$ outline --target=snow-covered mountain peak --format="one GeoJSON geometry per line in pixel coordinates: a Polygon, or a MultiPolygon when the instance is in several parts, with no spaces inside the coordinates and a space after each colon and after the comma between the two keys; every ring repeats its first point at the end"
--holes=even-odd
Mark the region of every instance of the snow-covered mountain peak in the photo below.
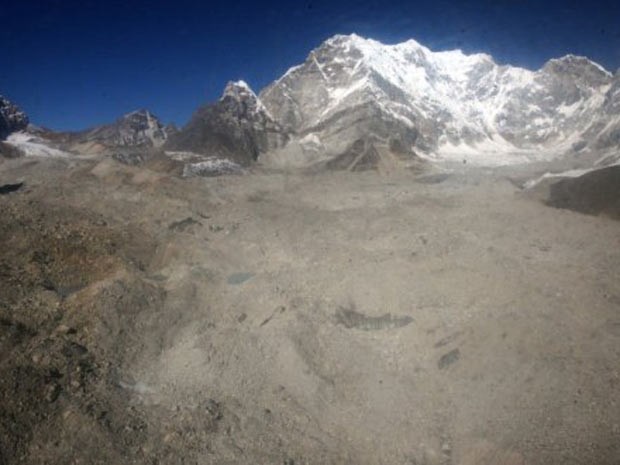
{"type": "Polygon", "coordinates": [[[581,84],[592,87],[599,87],[607,85],[611,82],[613,75],[601,65],[591,60],[586,57],[569,54],[560,58],[550,59],[540,71],[563,78],[568,77],[581,84]]]}
{"type": "Polygon", "coordinates": [[[581,133],[600,131],[604,124],[594,123],[605,102],[605,112],[614,114],[618,99],[613,91],[618,88],[611,74],[601,66],[587,58],[571,55],[549,61],[538,71],[496,63],[490,55],[482,53],[467,54],[461,50],[434,51],[414,40],[390,45],[352,34],[331,37],[310,53],[304,63],[291,68],[280,78],[261,92],[260,98],[276,121],[301,137],[314,134],[335,151],[342,149],[342,141],[371,135],[380,140],[399,140],[400,145],[415,153],[442,154],[478,153],[482,151],[542,153],[549,150],[563,151],[584,146],[581,133]]]}
{"type": "MultiPolygon", "coordinates": [[[[312,97],[315,102],[309,102],[309,114],[301,119],[299,109],[288,115],[294,129],[303,119],[303,127],[309,129],[347,106],[366,104],[373,106],[391,117],[411,126],[418,120],[434,113],[439,120],[444,121],[466,118],[472,108],[460,106],[461,101],[479,100],[482,96],[478,89],[471,90],[473,86],[493,89],[494,82],[478,82],[492,71],[499,75],[499,68],[490,56],[485,54],[466,54],[459,50],[434,52],[414,40],[392,45],[385,45],[378,41],[353,34],[334,36],[312,51],[303,65],[292,68],[280,79],[261,94],[269,110],[277,116],[278,111],[270,105],[273,100],[283,100],[285,105],[293,104],[292,91],[302,91],[293,88],[300,78],[311,74],[321,82],[322,89],[312,97]],[[314,106],[322,109],[318,112],[313,110],[314,106]]],[[[504,68],[504,72],[510,72],[510,68],[504,68]]]]}
{"type": "MultiPolygon", "coordinates": [[[[464,155],[489,161],[498,154],[503,157],[515,155],[515,160],[537,159],[551,152],[560,153],[620,147],[620,72],[614,75],[595,62],[585,57],[570,55],[550,60],[538,71],[497,63],[486,53],[467,53],[460,49],[435,51],[412,39],[398,44],[384,44],[376,40],[351,34],[333,36],[311,51],[304,62],[291,68],[257,96],[245,80],[232,81],[227,84],[219,101],[199,108],[188,125],[181,130],[169,130],[148,110],[142,109],[126,114],[113,123],[76,134],[78,142],[93,141],[110,147],[127,146],[160,146],[165,143],[169,149],[209,153],[214,150],[245,163],[274,148],[280,150],[285,143],[294,142],[297,152],[316,160],[345,155],[345,160],[361,154],[350,148],[362,140],[364,147],[387,147],[399,156],[416,154],[428,158],[463,160],[464,155]]],[[[20,112],[0,98],[0,110],[19,120],[20,112]]]]}
{"type": "Polygon", "coordinates": [[[273,119],[260,100],[244,80],[227,83],[221,98],[216,102],[199,107],[185,127],[171,135],[165,146],[166,151],[185,152],[226,158],[245,165],[257,159],[259,154],[284,145],[288,139],[281,127],[273,119]]]}
{"type": "Polygon", "coordinates": [[[394,62],[398,65],[415,65],[421,67],[439,67],[445,72],[458,74],[462,72],[461,68],[465,67],[469,68],[481,64],[494,63],[490,55],[482,53],[466,54],[461,49],[434,52],[413,39],[397,44],[384,44],[376,40],[362,37],[356,34],[349,35],[338,35],[329,39],[311,53],[311,56],[324,56],[326,51],[330,51],[336,61],[341,61],[344,55],[350,55],[359,60],[368,63],[380,71],[385,70],[389,62],[394,62]]]}
{"type": "Polygon", "coordinates": [[[387,48],[390,49],[400,50],[401,52],[412,51],[422,49],[428,52],[428,49],[414,39],[410,39],[404,42],[393,44],[384,44],[377,40],[370,38],[366,38],[354,33],[346,35],[338,34],[326,40],[319,48],[323,46],[341,47],[342,49],[356,48],[369,54],[375,53],[387,48]]]}
{"type": "Polygon", "coordinates": [[[226,86],[222,95],[221,99],[228,97],[233,97],[238,100],[249,99],[253,98],[256,99],[257,97],[253,90],[250,87],[244,80],[239,80],[237,81],[230,81],[226,86]]]}
{"type": "Polygon", "coordinates": [[[577,68],[582,67],[589,68],[591,67],[597,69],[600,73],[605,75],[611,77],[613,74],[598,63],[592,60],[587,57],[578,55],[568,54],[562,57],[550,59],[546,64],[558,65],[562,65],[571,66],[577,68]]]}
{"type": "Polygon", "coordinates": [[[145,109],[138,109],[127,113],[122,116],[122,118],[129,119],[134,118],[155,119],[157,118],[149,111],[145,109]]]}
{"type": "Polygon", "coordinates": [[[224,101],[228,99],[231,99],[244,107],[250,112],[259,112],[268,114],[267,110],[256,94],[248,84],[243,80],[239,80],[237,81],[230,81],[225,88],[220,101],[224,101]]]}
{"type": "Polygon", "coordinates": [[[431,61],[449,76],[457,80],[462,80],[466,78],[467,73],[480,66],[497,66],[490,55],[482,53],[470,54],[466,54],[460,49],[445,51],[431,52],[431,61]]]}
{"type": "Polygon", "coordinates": [[[263,114],[271,119],[271,115],[258,97],[248,84],[243,80],[228,82],[220,99],[224,104],[228,104],[231,108],[236,107],[236,113],[241,117],[247,117],[251,118],[258,114],[263,114]]]}

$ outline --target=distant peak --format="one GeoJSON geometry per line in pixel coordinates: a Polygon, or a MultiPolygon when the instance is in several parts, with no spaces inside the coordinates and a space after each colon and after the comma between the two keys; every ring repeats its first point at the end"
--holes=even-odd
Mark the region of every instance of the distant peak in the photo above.
{"type": "Polygon", "coordinates": [[[386,43],[370,38],[366,38],[354,33],[347,35],[338,34],[325,41],[324,45],[339,47],[346,49],[353,48],[360,50],[365,56],[381,54],[386,52],[398,54],[401,53],[414,53],[419,56],[437,57],[443,61],[468,62],[484,62],[495,63],[493,57],[486,53],[467,53],[460,49],[438,50],[434,51],[412,38],[402,42],[392,43],[386,43]]]}
{"type": "Polygon", "coordinates": [[[605,69],[603,66],[584,56],[568,54],[558,58],[551,59],[544,65],[543,69],[553,70],[560,66],[583,67],[591,67],[596,69],[607,76],[611,77],[612,73],[605,69]]]}
{"type": "Polygon", "coordinates": [[[265,113],[267,116],[272,117],[271,116],[261,101],[248,84],[243,80],[239,80],[237,81],[230,81],[226,86],[220,101],[229,102],[234,101],[236,106],[240,105],[252,113],[257,112],[265,113]]]}
{"type": "Polygon", "coordinates": [[[587,57],[579,55],[571,54],[567,54],[563,56],[549,60],[551,61],[570,62],[592,62],[587,57]]]}
{"type": "Polygon", "coordinates": [[[329,43],[342,43],[346,42],[351,43],[358,43],[373,44],[379,46],[421,46],[421,44],[412,38],[407,40],[403,42],[399,42],[394,44],[387,44],[375,39],[369,37],[365,37],[355,33],[349,34],[337,34],[331,37],[324,42],[329,43]]]}
{"type": "Polygon", "coordinates": [[[249,85],[243,80],[238,80],[236,81],[230,81],[226,86],[223,94],[222,99],[228,96],[233,97],[237,99],[251,97],[256,98],[256,95],[249,85]]]}
{"type": "Polygon", "coordinates": [[[252,90],[245,80],[237,80],[239,81],[231,82],[231,85],[250,91],[252,90]]]}
{"type": "Polygon", "coordinates": [[[386,45],[374,39],[361,36],[355,33],[349,34],[339,34],[335,35],[328,39],[323,43],[333,45],[351,45],[349,44],[358,45],[365,45],[386,46],[386,45]]]}
{"type": "Polygon", "coordinates": [[[348,41],[363,40],[367,40],[367,39],[355,33],[350,33],[352,34],[337,34],[333,36],[326,40],[327,43],[339,42],[348,41]]]}
{"type": "Polygon", "coordinates": [[[138,109],[125,114],[119,118],[118,123],[123,124],[130,124],[145,125],[151,127],[158,127],[162,125],[158,117],[150,111],[146,109],[138,109]]]}
{"type": "Polygon", "coordinates": [[[132,111],[122,116],[125,118],[136,116],[144,116],[148,118],[149,117],[153,116],[148,110],[144,109],[139,109],[132,111]]]}

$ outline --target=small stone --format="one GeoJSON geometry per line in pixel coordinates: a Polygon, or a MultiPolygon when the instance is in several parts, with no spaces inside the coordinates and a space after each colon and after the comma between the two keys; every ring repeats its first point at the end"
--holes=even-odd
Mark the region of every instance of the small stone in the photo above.
{"type": "Polygon", "coordinates": [[[51,384],[47,389],[47,391],[45,397],[48,402],[52,403],[56,401],[60,395],[61,389],[60,385],[56,384],[51,384]]]}
{"type": "Polygon", "coordinates": [[[451,365],[459,360],[460,356],[460,350],[457,348],[443,355],[438,362],[438,369],[444,369],[451,365]]]}
{"type": "Polygon", "coordinates": [[[72,330],[69,326],[62,324],[56,328],[56,333],[61,334],[70,334],[72,330]]]}
{"type": "Polygon", "coordinates": [[[247,281],[251,279],[254,275],[254,273],[248,272],[238,272],[232,274],[228,276],[227,281],[228,284],[233,285],[237,285],[242,284],[247,281]]]}

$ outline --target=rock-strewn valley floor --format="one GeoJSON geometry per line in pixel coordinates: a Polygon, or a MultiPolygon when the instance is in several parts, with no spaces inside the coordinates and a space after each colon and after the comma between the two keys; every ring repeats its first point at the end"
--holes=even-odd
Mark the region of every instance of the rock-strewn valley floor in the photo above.
{"type": "Polygon", "coordinates": [[[112,160],[48,160],[23,158],[0,163],[1,183],[25,182],[19,190],[0,196],[0,464],[335,464],[480,465],[619,464],[620,452],[620,223],[611,219],[552,208],[520,190],[511,169],[460,168],[445,176],[412,173],[284,173],[260,171],[240,176],[182,179],[156,170],[122,165],[112,160]]]}

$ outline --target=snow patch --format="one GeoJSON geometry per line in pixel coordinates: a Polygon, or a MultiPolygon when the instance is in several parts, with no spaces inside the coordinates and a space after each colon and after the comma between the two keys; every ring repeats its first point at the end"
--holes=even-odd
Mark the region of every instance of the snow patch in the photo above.
{"type": "Polygon", "coordinates": [[[299,144],[302,150],[306,153],[317,153],[324,152],[325,150],[324,146],[319,136],[314,133],[310,133],[305,136],[299,140],[299,144]]]}
{"type": "Polygon", "coordinates": [[[183,169],[182,177],[209,176],[216,176],[230,174],[240,174],[243,172],[243,168],[238,164],[230,160],[213,157],[208,157],[202,161],[186,164],[183,169]]]}
{"type": "Polygon", "coordinates": [[[439,149],[434,153],[425,154],[419,153],[420,156],[430,161],[437,161],[464,162],[476,166],[502,166],[526,163],[544,158],[544,156],[538,151],[518,149],[498,135],[494,134],[489,138],[479,142],[473,142],[468,144],[463,142],[455,143],[450,141],[446,141],[440,145],[439,149]]]}
{"type": "Polygon", "coordinates": [[[564,104],[564,103],[557,108],[557,111],[561,114],[566,117],[569,117],[575,114],[575,113],[579,107],[581,102],[577,101],[570,105],[568,105],[564,104]]]}
{"type": "Polygon", "coordinates": [[[66,158],[74,156],[67,152],[47,146],[42,139],[24,132],[17,132],[8,136],[5,142],[15,147],[23,152],[26,156],[56,158],[66,158]]]}

